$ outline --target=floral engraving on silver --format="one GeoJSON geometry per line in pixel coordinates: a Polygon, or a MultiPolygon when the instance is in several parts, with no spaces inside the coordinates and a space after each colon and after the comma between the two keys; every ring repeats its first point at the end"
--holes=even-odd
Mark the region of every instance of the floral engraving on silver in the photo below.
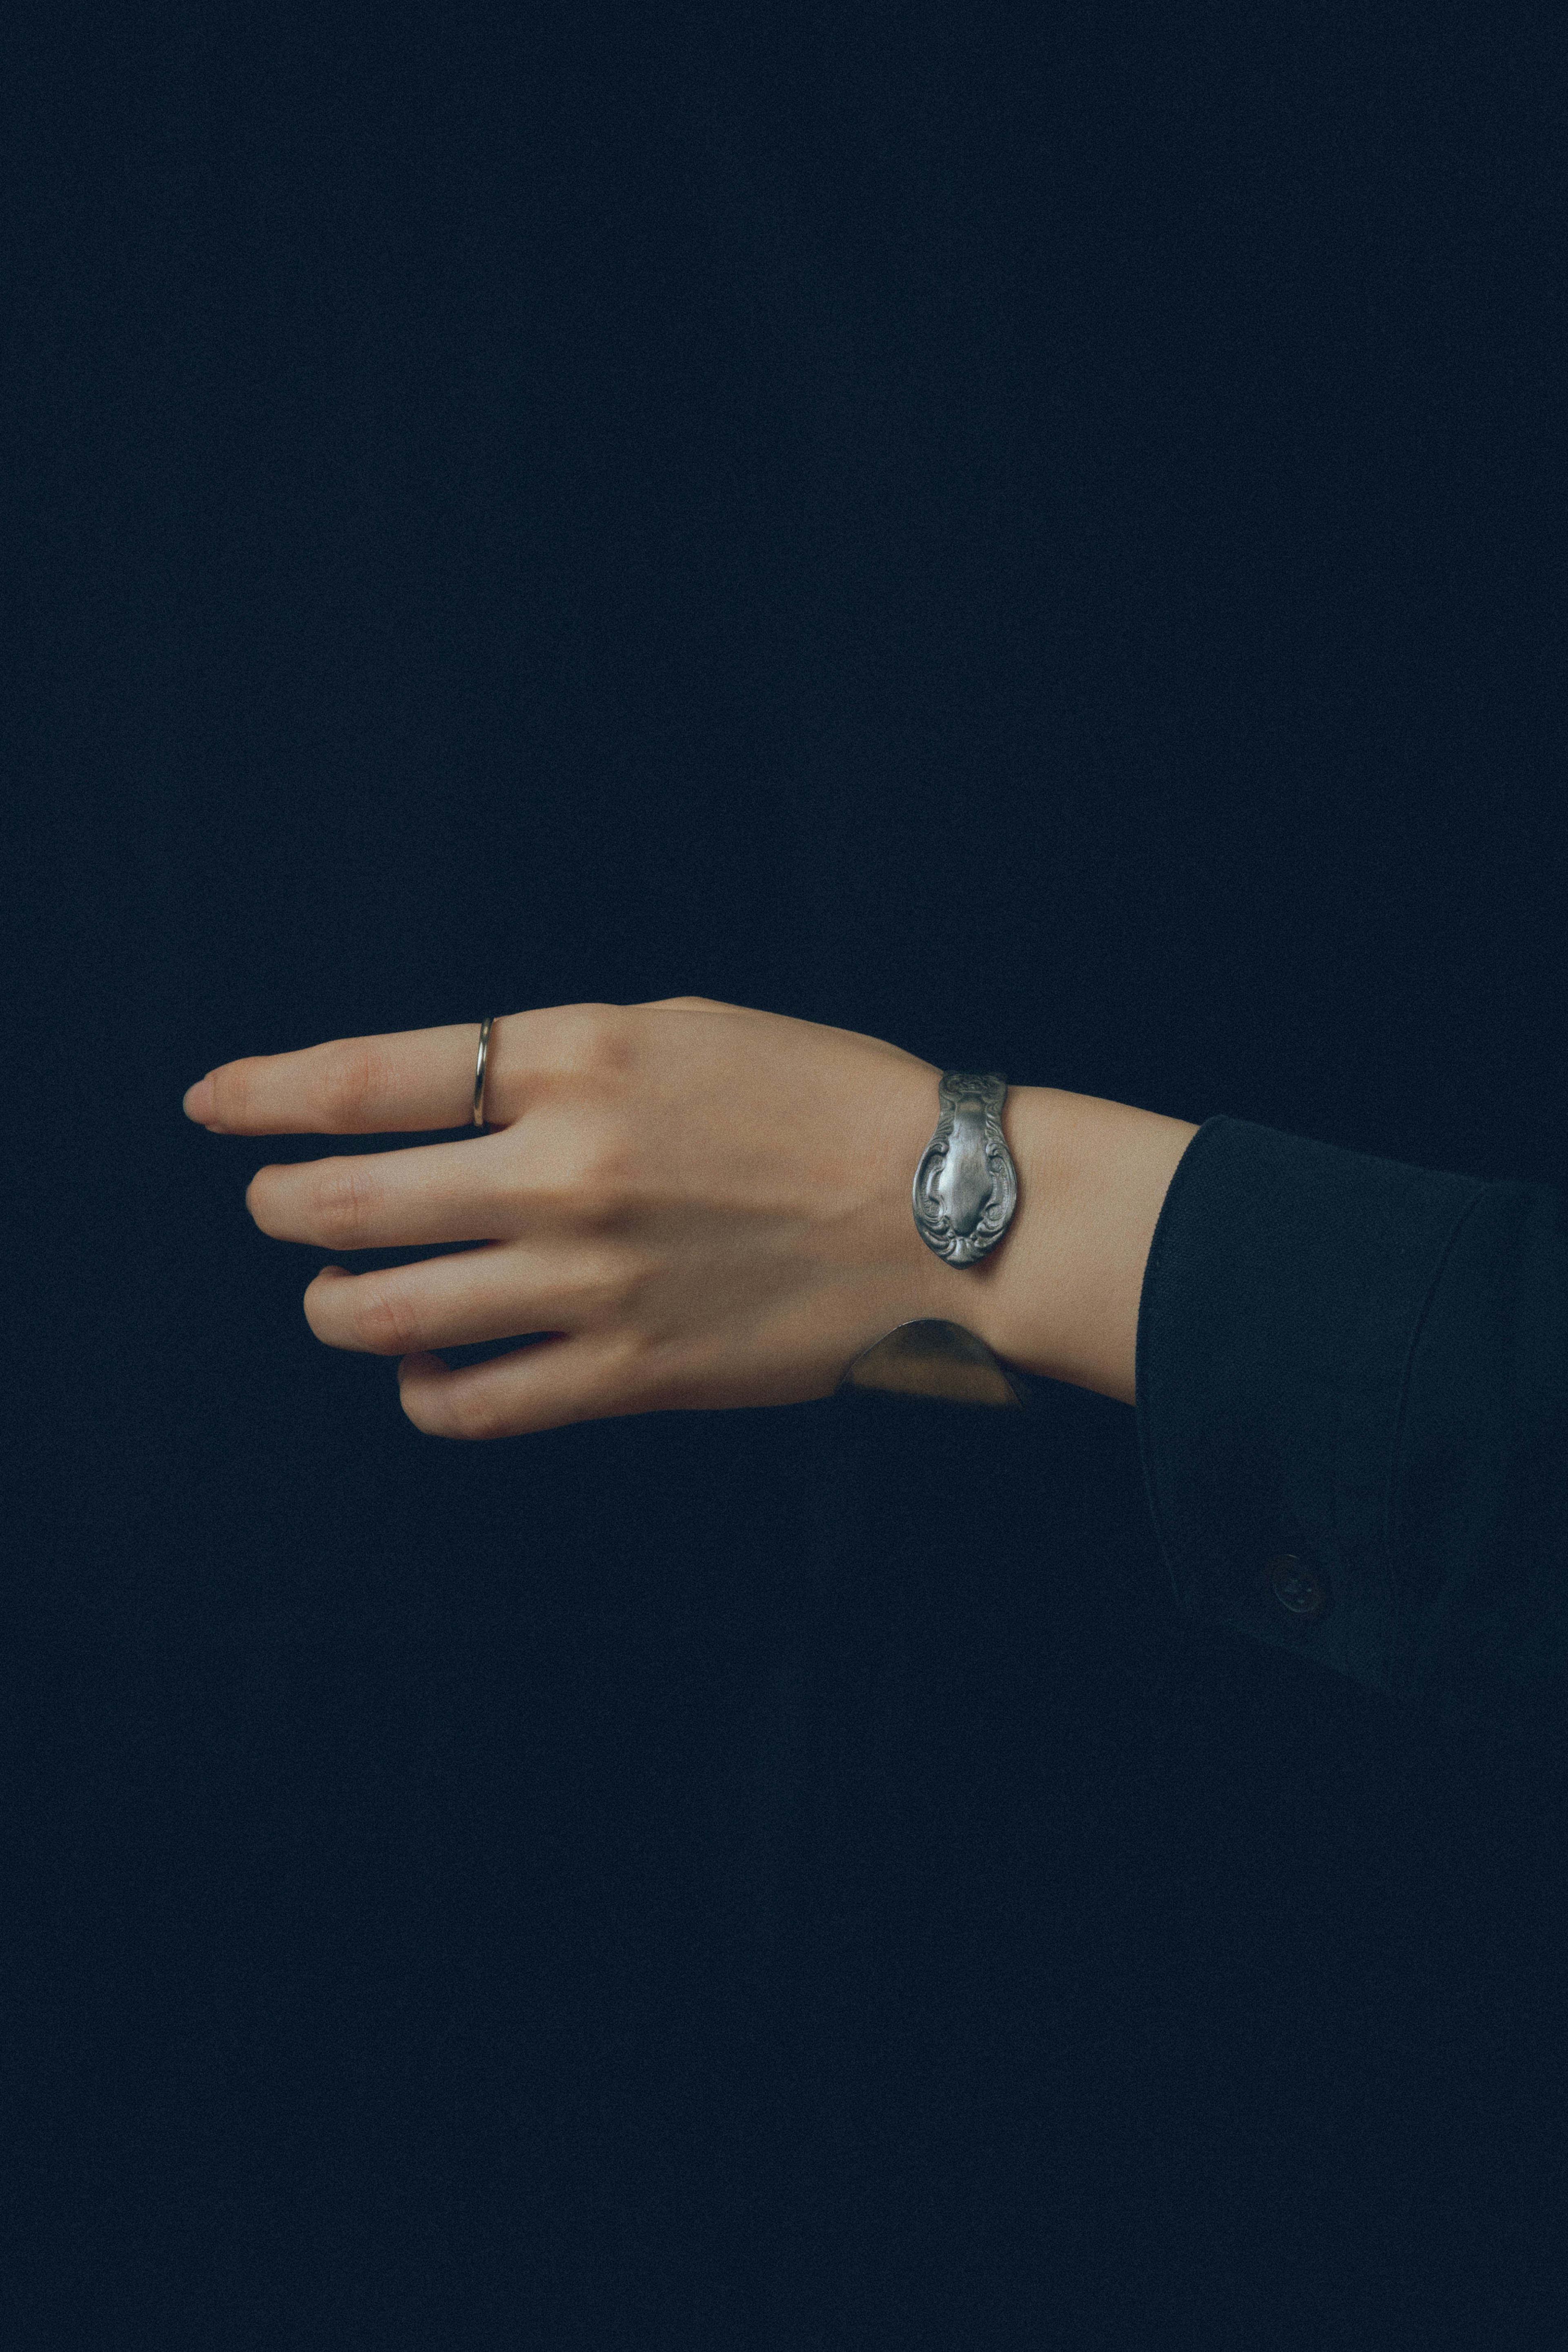
{"type": "Polygon", "coordinates": [[[925,1244],[950,1265],[962,1267],[978,1263],[1004,1237],[1017,1203],[1017,1175],[999,1122],[1008,1083],[1003,1075],[944,1072],[938,1081],[940,1114],[935,1132],[919,1163],[913,1187],[914,1220],[925,1244]]]}

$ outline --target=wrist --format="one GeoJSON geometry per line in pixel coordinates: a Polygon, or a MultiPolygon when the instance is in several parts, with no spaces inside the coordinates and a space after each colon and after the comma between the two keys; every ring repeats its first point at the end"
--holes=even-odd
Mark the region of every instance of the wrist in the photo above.
{"type": "Polygon", "coordinates": [[[946,1305],[936,1310],[976,1332],[1003,1361],[1027,1372],[1085,1388],[1132,1405],[1134,1402],[1136,1331],[1144,1274],[1153,1234],[1172,1175],[1197,1129],[1196,1124],[1115,1102],[1050,1087],[1009,1087],[1001,1120],[1018,1175],[1019,1198],[1011,1226],[994,1254],[978,1266],[956,1270],[937,1265],[946,1305]]]}

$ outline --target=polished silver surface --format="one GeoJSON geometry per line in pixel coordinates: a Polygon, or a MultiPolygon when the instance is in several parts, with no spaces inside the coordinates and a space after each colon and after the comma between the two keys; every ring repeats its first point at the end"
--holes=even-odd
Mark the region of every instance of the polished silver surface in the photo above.
{"type": "Polygon", "coordinates": [[[962,1403],[1018,1409],[1027,1402],[1023,1388],[978,1336],[954,1322],[926,1318],[897,1327],[852,1361],[840,1383],[839,1391],[864,1390],[962,1403]]]}
{"type": "Polygon", "coordinates": [[[913,1190],[914,1220],[925,1244],[950,1265],[960,1267],[977,1264],[1002,1240],[1018,1201],[1016,1171],[999,1122],[1008,1080],[999,1073],[944,1072],[938,1081],[940,1117],[916,1171],[913,1190]]]}
{"type": "Polygon", "coordinates": [[[473,1102],[472,1124],[478,1129],[485,1125],[484,1111],[487,1055],[490,1034],[495,1016],[487,1016],[483,1021],[480,1028],[473,1102]]]}

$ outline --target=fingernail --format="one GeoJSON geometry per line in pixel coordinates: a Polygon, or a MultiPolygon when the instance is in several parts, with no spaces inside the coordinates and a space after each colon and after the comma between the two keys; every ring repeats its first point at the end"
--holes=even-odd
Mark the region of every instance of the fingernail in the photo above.
{"type": "Polygon", "coordinates": [[[210,1075],[189,1088],[183,1098],[183,1108],[187,1118],[197,1123],[205,1124],[211,1120],[214,1107],[214,1091],[210,1075]]]}

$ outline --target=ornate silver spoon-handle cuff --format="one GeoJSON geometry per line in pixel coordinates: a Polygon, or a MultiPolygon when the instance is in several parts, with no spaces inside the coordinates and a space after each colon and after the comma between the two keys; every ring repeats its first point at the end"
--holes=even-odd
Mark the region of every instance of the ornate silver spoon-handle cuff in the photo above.
{"type": "Polygon", "coordinates": [[[1017,1203],[1017,1176],[999,1120],[1008,1084],[1002,1073],[943,1072],[938,1082],[940,1117],[913,1180],[913,1205],[915,1226],[925,1244],[948,1264],[959,1267],[976,1265],[1003,1239],[1017,1203]]]}

